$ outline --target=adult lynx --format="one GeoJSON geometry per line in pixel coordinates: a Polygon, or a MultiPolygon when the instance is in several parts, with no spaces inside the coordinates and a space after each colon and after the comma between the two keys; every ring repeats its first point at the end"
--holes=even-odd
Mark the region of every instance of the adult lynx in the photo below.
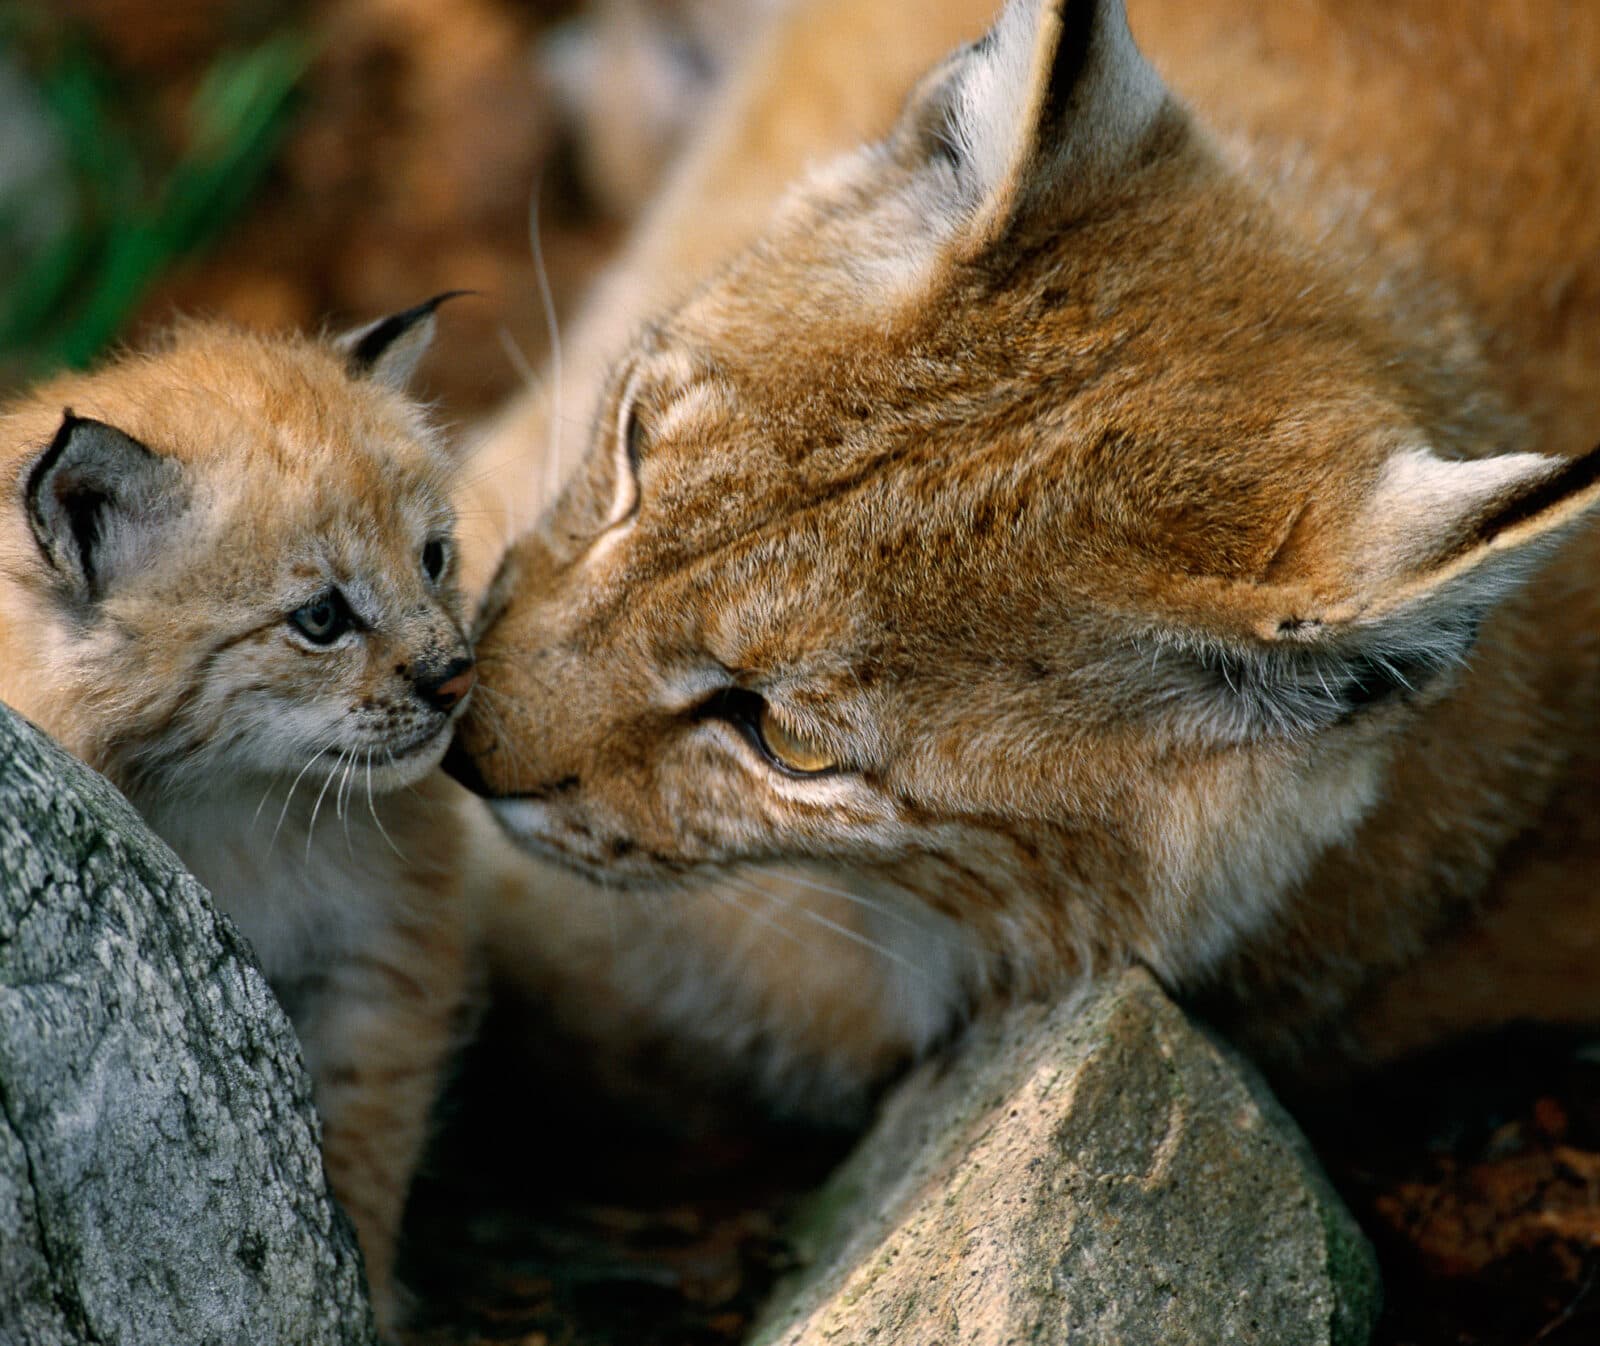
{"type": "MultiPolygon", "coordinates": [[[[1013,0],[987,36],[927,72],[886,138],[811,170],[749,241],[609,351],[584,460],[554,509],[512,547],[491,590],[480,644],[493,700],[465,718],[455,762],[524,845],[612,883],[689,885],[801,862],[939,925],[962,952],[932,970],[953,1013],[992,996],[1049,992],[1096,968],[1138,958],[1183,992],[1206,997],[1263,1056],[1286,1063],[1313,1043],[1392,1053],[1453,1029],[1521,1014],[1600,1018],[1589,938],[1600,930],[1594,790],[1600,782],[1600,540],[1583,519],[1600,494],[1600,423],[1600,15],[1591,5],[1495,1],[1442,16],[1429,4],[1145,0],[1133,9],[1145,59],[1116,0],[1013,0]]],[[[776,47],[762,55],[791,123],[808,95],[827,123],[829,49],[776,47]]],[[[982,5],[818,4],[844,31],[939,26],[982,5]]],[[[687,257],[708,257],[682,197],[670,199],[687,257]]],[[[852,1050],[796,1024],[789,1036],[824,1061],[852,1050]]],[[[891,948],[907,926],[872,912],[849,918],[891,948]]],[[[740,140],[718,128],[735,152],[698,181],[734,180],[740,140]]],[[[857,1015],[856,1038],[889,1029],[857,1015]]]]}

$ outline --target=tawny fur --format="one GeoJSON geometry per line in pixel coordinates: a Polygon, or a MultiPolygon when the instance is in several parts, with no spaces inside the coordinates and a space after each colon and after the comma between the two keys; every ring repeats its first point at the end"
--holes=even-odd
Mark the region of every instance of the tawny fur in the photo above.
{"type": "Polygon", "coordinates": [[[606,881],[680,886],[682,964],[720,966],[703,1008],[755,1011],[770,1052],[848,1072],[926,1045],[865,986],[826,977],[771,943],[742,964],[719,955],[750,932],[720,904],[785,862],[875,902],[817,896],[822,914],[896,954],[895,913],[932,911],[960,952],[932,968],[925,1005],[953,1016],[996,995],[1050,993],[1094,969],[1137,958],[1212,1007],[1268,1060],[1307,1071],[1339,1051],[1370,1059],[1522,1014],[1571,1021],[1600,1018],[1593,974],[1597,660],[1592,473],[1559,462],[1600,442],[1600,19],[1587,5],[1498,1],[1442,16],[1435,5],[1135,1],[1130,22],[1160,82],[1121,38],[1118,5],[1015,3],[985,47],[939,60],[993,17],[982,1],[813,0],[776,24],[569,344],[564,385],[506,417],[487,449],[491,462],[554,451],[578,470],[554,509],[512,547],[491,592],[482,652],[488,685],[462,737],[507,826],[531,846],[606,881]],[[812,779],[784,776],[711,699],[730,684],[755,692],[844,768],[812,779]],[[831,160],[862,134],[888,138],[831,160]]]}
{"type": "Polygon", "coordinates": [[[381,1327],[393,1327],[398,1301],[392,1272],[400,1220],[445,1062],[462,1031],[473,937],[465,895],[464,797],[436,771],[454,715],[417,699],[423,668],[467,655],[453,562],[435,582],[423,572],[426,541],[450,538],[452,460],[419,410],[380,375],[352,376],[346,352],[325,341],[253,335],[218,325],[188,323],[149,353],[125,356],[94,373],[58,377],[0,411],[6,508],[0,522],[0,696],[121,787],[247,935],[295,1025],[315,1087],[329,1178],[360,1236],[381,1327]],[[69,410],[130,435],[170,468],[170,499],[99,516],[99,547],[123,537],[129,555],[90,598],[73,587],[71,541],[55,559],[29,524],[29,492],[69,410]],[[364,626],[323,649],[294,634],[289,615],[333,586],[349,597],[364,626]]]}

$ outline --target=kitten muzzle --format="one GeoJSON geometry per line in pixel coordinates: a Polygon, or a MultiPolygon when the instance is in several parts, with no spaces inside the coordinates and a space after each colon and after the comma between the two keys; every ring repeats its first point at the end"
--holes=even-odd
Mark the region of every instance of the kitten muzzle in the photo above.
{"type": "Polygon", "coordinates": [[[449,712],[465,699],[477,681],[476,663],[469,657],[455,659],[442,670],[420,673],[414,680],[414,686],[419,697],[435,710],[449,712]]]}

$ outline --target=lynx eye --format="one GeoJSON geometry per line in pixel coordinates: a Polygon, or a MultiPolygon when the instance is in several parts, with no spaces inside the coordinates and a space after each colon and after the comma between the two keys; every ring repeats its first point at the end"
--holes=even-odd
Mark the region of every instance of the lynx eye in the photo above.
{"type": "Polygon", "coordinates": [[[788,727],[777,717],[770,705],[763,702],[757,727],[769,755],[783,767],[796,774],[814,775],[834,769],[838,762],[827,749],[788,727]]]}
{"type": "Polygon", "coordinates": [[[430,538],[425,542],[421,555],[421,562],[426,577],[430,583],[437,583],[444,573],[448,558],[448,546],[442,538],[430,538]]]}
{"type": "Polygon", "coordinates": [[[331,645],[354,625],[353,616],[341,593],[336,589],[331,589],[291,613],[288,619],[291,625],[307,639],[318,645],[331,645]]]}
{"type": "Polygon", "coordinates": [[[741,729],[766,759],[783,772],[796,776],[816,776],[836,770],[840,764],[834,753],[783,722],[763,696],[744,689],[730,688],[716,694],[703,708],[702,715],[724,719],[741,729]]]}

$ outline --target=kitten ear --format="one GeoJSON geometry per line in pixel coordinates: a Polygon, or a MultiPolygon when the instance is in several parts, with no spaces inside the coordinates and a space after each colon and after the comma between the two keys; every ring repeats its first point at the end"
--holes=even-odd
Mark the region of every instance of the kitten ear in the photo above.
{"type": "Polygon", "coordinates": [[[120,578],[137,570],[152,557],[168,524],[182,511],[187,499],[182,470],[176,462],[156,454],[125,433],[103,422],[76,416],[69,408],[52,442],[30,469],[26,484],[26,504],[31,529],[44,557],[76,596],[86,601],[97,601],[120,578]]]}
{"type": "Polygon", "coordinates": [[[441,293],[411,308],[378,320],[336,338],[334,345],[344,353],[352,377],[375,380],[397,391],[405,390],[421,358],[431,343],[436,326],[435,311],[447,300],[470,293],[464,289],[441,293]]]}
{"type": "Polygon", "coordinates": [[[993,241],[1017,217],[1043,207],[1059,213],[1083,203],[1136,160],[1169,103],[1164,84],[1133,43],[1122,0],[1010,0],[988,34],[935,69],[913,93],[896,136],[936,163],[954,166],[957,200],[949,206],[962,239],[973,251],[993,241]]]}
{"type": "Polygon", "coordinates": [[[1291,572],[1262,584],[1234,586],[1211,610],[1226,634],[1206,655],[1235,692],[1268,722],[1310,728],[1339,719],[1392,693],[1418,691],[1436,674],[1466,659],[1481,623],[1499,602],[1526,580],[1564,537],[1600,503],[1600,448],[1572,461],[1524,452],[1468,461],[1444,460],[1421,448],[1393,453],[1343,536],[1295,547],[1293,535],[1271,568],[1291,572]]]}

